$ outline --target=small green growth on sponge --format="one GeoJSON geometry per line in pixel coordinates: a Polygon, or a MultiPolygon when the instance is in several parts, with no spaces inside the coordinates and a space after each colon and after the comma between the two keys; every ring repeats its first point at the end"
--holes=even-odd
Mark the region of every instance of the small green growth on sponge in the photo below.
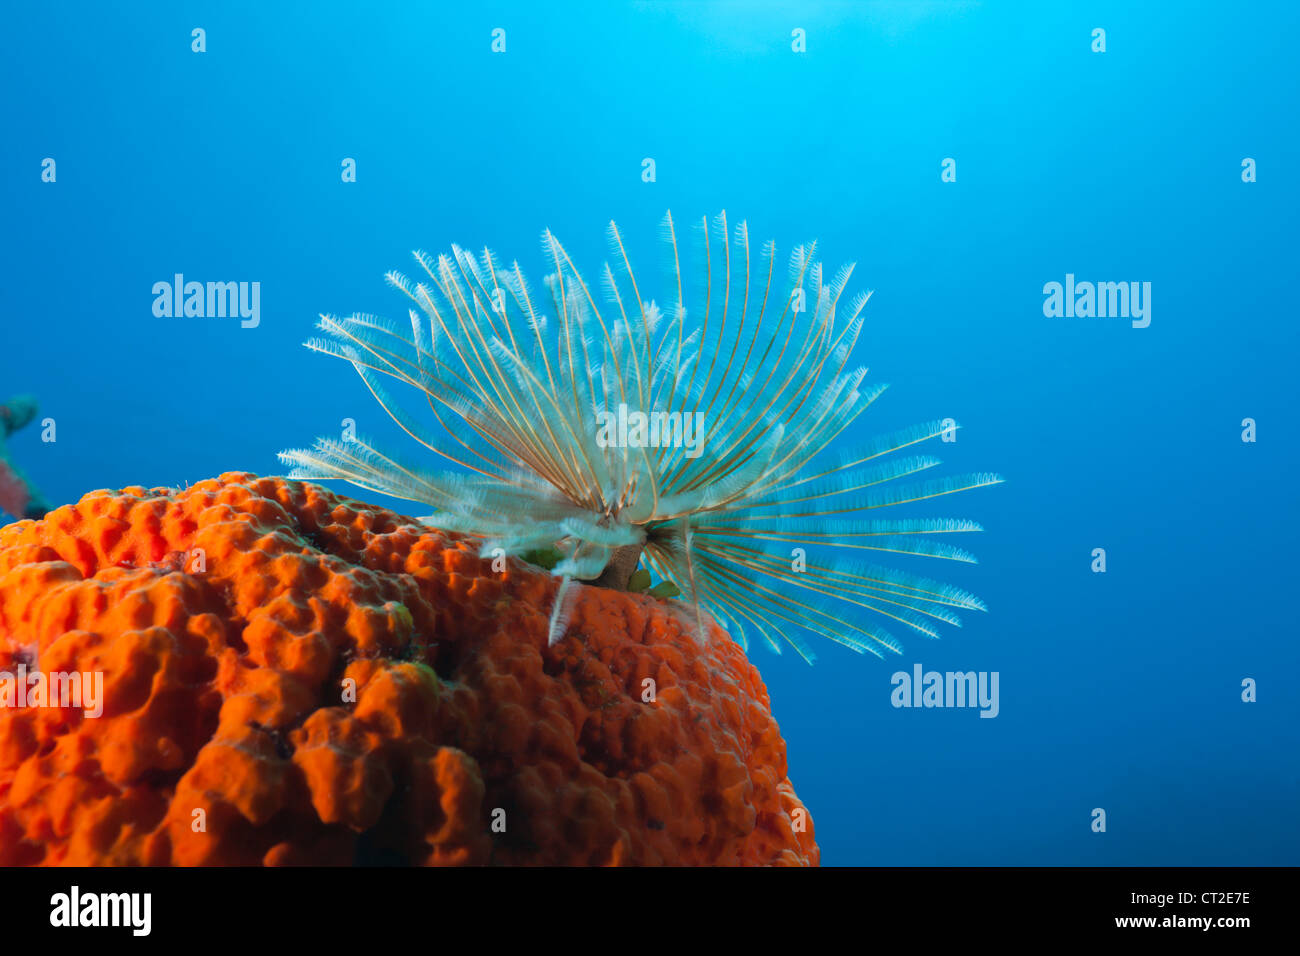
{"type": "Polygon", "coordinates": [[[528,551],[520,555],[521,559],[528,563],[546,570],[553,570],[563,557],[559,550],[553,548],[544,548],[528,551]]]}

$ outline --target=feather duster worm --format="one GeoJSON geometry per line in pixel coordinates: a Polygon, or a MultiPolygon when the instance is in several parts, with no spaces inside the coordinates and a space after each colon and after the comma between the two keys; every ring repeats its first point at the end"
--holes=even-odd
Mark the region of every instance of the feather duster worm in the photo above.
{"type": "Polygon", "coordinates": [[[845,298],[853,264],[827,276],[812,244],[794,247],[783,272],[771,241],[754,251],[745,222],[731,228],[725,213],[701,224],[700,296],[689,312],[678,229],[670,213],[662,221],[672,278],[666,309],[643,294],[617,225],[609,224],[610,257],[597,284],[588,283],[550,230],[541,236],[548,267],[544,297],[533,291],[517,261],[506,267],[488,250],[477,257],[457,246],[438,258],[416,251],[420,280],[390,272],[386,279],[411,300],[408,329],[369,315],[323,316],[309,348],[350,361],[380,404],[409,436],[457,469],[433,471],[400,461],[363,441],[318,440],[313,448],[281,452],[294,478],[347,480],[361,487],[434,507],[428,522],[480,538],[483,554],[511,554],[544,564],[563,580],[551,620],[551,642],[562,636],[573,579],[619,588],[646,586],[648,569],[662,579],[657,593],[682,593],[702,634],[709,614],[747,647],[750,631],[779,654],[784,641],[810,662],[815,657],[803,634],[818,633],[859,652],[901,651],[896,637],[869,616],[933,638],[938,623],[960,624],[955,610],[985,608],[977,598],[958,588],[874,564],[837,560],[792,567],[789,549],[828,547],[854,554],[906,554],[973,563],[971,554],[941,539],[980,528],[966,520],[870,517],[872,512],[996,483],[1002,478],[987,472],[908,483],[941,462],[909,450],[944,433],[944,422],[924,423],[837,453],[834,442],[886,388],[865,383],[866,369],[849,365],[870,293],[845,298]],[[417,390],[427,408],[426,420],[417,419],[387,394],[389,378],[417,390]]]}

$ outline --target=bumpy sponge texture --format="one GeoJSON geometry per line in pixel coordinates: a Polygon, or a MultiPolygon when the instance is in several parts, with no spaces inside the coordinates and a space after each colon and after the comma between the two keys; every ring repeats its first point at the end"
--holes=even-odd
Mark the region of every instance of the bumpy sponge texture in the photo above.
{"type": "Polygon", "coordinates": [[[737,645],[716,628],[701,642],[671,602],[589,587],[579,587],[567,635],[551,648],[545,638],[558,582],[522,562],[480,559],[476,543],[302,482],[232,473],[181,490],[132,488],[91,493],[77,503],[0,529],[0,670],[103,674],[102,714],[94,718],[78,703],[0,707],[0,865],[499,864],[816,864],[819,858],[810,818],[787,780],[785,748],[759,676],[737,645]]]}

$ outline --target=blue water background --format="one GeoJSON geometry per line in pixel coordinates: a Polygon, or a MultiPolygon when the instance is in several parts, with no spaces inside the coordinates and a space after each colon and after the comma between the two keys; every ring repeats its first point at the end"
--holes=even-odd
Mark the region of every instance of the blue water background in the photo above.
{"type": "Polygon", "coordinates": [[[935,446],[949,472],[998,470],[1008,483],[908,513],[971,517],[988,529],[967,541],[980,565],[908,564],[980,594],[991,608],[936,642],[910,640],[902,658],[881,663],[824,643],[817,666],[753,649],[789,748],[790,777],[813,814],[825,864],[1297,864],[1300,852],[1296,617],[1296,70],[1290,46],[1300,27],[1295,4],[727,3],[564,4],[138,3],[109,6],[49,2],[5,8],[0,46],[4,141],[0,154],[0,221],[7,236],[0,301],[0,393],[34,392],[57,423],[57,443],[42,444],[36,427],[12,438],[10,451],[56,505],[100,487],[180,485],[231,470],[279,473],[275,452],[337,431],[346,416],[380,439],[395,433],[347,366],[301,349],[318,312],[404,314],[404,301],[380,279],[388,268],[410,269],[409,250],[460,244],[518,258],[540,287],[540,230],[549,225],[592,275],[605,256],[604,223],[616,218],[631,243],[648,294],[667,300],[655,237],[665,208],[686,221],[724,209],[782,248],[816,237],[829,265],[856,260],[855,288],[875,288],[857,358],[892,387],[857,424],[850,439],[949,415],[963,424],[957,443],[935,446]],[[890,674],[920,661],[926,669],[999,671],[1001,715],[890,707],[890,674]],[[1152,323],[1044,318],[1042,286],[1069,273],[1083,279],[1152,281],[1152,323]],[[179,272],[194,280],[260,280],[262,323],[153,317],[151,284],[179,272]],[[358,182],[340,182],[341,158],[357,159],[358,182]],[[1258,160],[1259,182],[1241,182],[1242,158],[1258,160]],[[42,158],[57,159],[57,183],[40,182],[42,158]],[[191,28],[207,30],[207,53],[191,53],[191,28]],[[1090,52],[1092,28],[1107,30],[1107,53],[1090,52]],[[1244,417],[1258,421],[1257,443],[1239,440],[1244,417]],[[807,30],[807,54],[790,51],[793,28],[807,30]],[[957,159],[957,182],[939,181],[944,157],[957,159]],[[494,27],[506,29],[507,53],[489,51],[494,27]],[[1108,551],[1107,573],[1090,572],[1095,547],[1108,551]],[[1258,703],[1240,701],[1246,677],[1258,681],[1258,703]],[[656,159],[657,182],[641,182],[642,158],[656,159]],[[1090,830],[1095,807],[1108,811],[1107,833],[1090,830]]]}

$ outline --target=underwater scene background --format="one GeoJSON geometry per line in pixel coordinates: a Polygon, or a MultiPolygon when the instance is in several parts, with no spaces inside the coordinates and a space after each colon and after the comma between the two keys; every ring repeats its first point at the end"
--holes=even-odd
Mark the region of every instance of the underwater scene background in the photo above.
{"type": "MultiPolygon", "coordinates": [[[[54,506],[96,488],[188,484],[229,470],[281,474],[276,452],[337,431],[343,419],[401,449],[403,437],[348,368],[302,349],[320,312],[404,315],[406,303],[381,277],[410,265],[410,249],[489,248],[541,278],[540,232],[551,228],[586,272],[606,260],[605,223],[618,221],[648,297],[668,298],[657,226],[667,208],[683,223],[725,210],[781,252],[815,237],[827,266],[858,262],[853,289],[874,289],[855,358],[890,386],[842,443],[949,416],[963,429],[938,449],[947,473],[997,470],[1007,481],[915,512],[975,519],[987,530],[961,541],[981,563],[935,569],[921,559],[894,562],[980,595],[990,610],[885,662],[823,642],[816,666],[751,645],[788,748],[790,777],[813,817],[824,864],[1054,865],[1295,864],[1300,850],[1295,557],[1295,360],[1296,72],[1287,49],[1300,24],[1294,5],[941,3],[253,4],[41,4],[3,13],[3,219],[9,237],[3,279],[0,399],[30,392],[58,428],[51,442],[37,423],[10,437],[6,452],[54,506]],[[152,287],[174,277],[260,283],[258,320],[155,316],[152,287]],[[997,673],[998,710],[893,707],[893,674],[922,670],[997,673]],[[1143,319],[1053,315],[1048,283],[1132,282],[1148,289],[1143,319]]],[[[424,514],[418,504],[384,500],[403,514],[424,514]]]]}

